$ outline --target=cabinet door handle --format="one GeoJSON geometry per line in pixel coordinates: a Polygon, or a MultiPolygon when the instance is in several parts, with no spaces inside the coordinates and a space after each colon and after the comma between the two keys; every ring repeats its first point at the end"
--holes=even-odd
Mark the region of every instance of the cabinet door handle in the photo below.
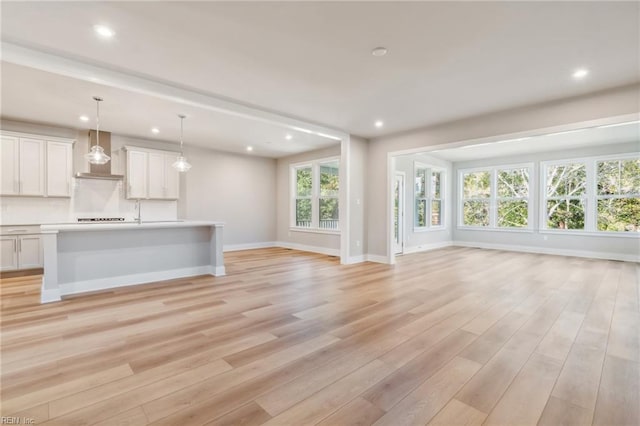
{"type": "Polygon", "coordinates": [[[20,252],[21,252],[21,240],[19,239],[17,239],[17,251],[20,252]]]}
{"type": "Polygon", "coordinates": [[[17,247],[17,241],[15,238],[13,241],[13,250],[16,254],[18,252],[17,247]]]}

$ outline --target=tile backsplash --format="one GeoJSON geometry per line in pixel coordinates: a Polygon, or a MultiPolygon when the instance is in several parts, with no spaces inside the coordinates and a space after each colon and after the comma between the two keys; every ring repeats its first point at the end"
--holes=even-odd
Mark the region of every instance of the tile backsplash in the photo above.
{"type": "MultiPolygon", "coordinates": [[[[34,224],[76,222],[78,217],[123,217],[127,220],[133,220],[136,215],[135,201],[124,199],[124,190],[122,181],[82,179],[73,179],[73,192],[71,198],[10,197],[1,197],[0,220],[1,225],[34,224]]],[[[141,200],[141,216],[143,220],[177,220],[177,201],[141,200]]]]}

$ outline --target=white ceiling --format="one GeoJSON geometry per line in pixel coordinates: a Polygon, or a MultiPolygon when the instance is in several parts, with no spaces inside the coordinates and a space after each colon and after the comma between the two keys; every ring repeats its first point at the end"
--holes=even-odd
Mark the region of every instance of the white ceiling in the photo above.
{"type": "Polygon", "coordinates": [[[512,107],[572,96],[639,81],[639,2],[248,2],[3,2],[2,11],[2,39],[207,92],[367,137],[371,137],[512,107]],[[103,23],[115,29],[116,37],[108,42],[95,37],[92,26],[103,23]],[[592,72],[582,83],[571,80],[573,69],[585,66],[592,72]],[[379,45],[390,49],[386,57],[373,57],[369,51],[379,45]],[[382,130],[373,127],[375,119],[386,122],[382,130]]]}
{"type": "Polygon", "coordinates": [[[101,129],[122,135],[177,143],[179,139],[180,121],[177,114],[186,114],[184,137],[185,144],[218,149],[231,152],[246,153],[246,146],[254,147],[251,155],[270,157],[279,157],[321,148],[336,144],[334,140],[311,134],[290,130],[276,125],[191,106],[180,105],[170,101],[58,75],[8,63],[2,62],[2,116],[6,118],[80,129],[95,128],[95,101],[91,98],[96,95],[105,99],[101,104],[101,129]],[[80,122],[79,115],[88,115],[90,122],[80,122]],[[150,131],[155,126],[161,132],[155,135],[150,131]]]}
{"type": "Polygon", "coordinates": [[[611,127],[595,127],[517,139],[478,144],[457,148],[433,151],[424,154],[453,162],[457,162],[498,157],[517,156],[544,152],[633,142],[637,142],[640,151],[640,122],[631,122],[627,124],[611,127]]]}

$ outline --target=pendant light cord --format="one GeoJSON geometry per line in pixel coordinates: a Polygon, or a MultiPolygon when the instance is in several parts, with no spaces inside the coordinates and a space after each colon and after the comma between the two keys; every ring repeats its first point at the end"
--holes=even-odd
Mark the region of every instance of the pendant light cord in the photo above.
{"type": "Polygon", "coordinates": [[[96,102],[96,109],[97,113],[96,118],[96,133],[97,131],[96,138],[96,146],[100,147],[99,142],[100,122],[100,111],[99,107],[100,103],[103,99],[101,97],[95,96],[93,98],[96,102]]]}
{"type": "Polygon", "coordinates": [[[180,144],[180,150],[181,148],[180,156],[183,157],[183,126],[185,115],[180,114],[179,117],[181,119],[180,144]]]}
{"type": "Polygon", "coordinates": [[[96,134],[97,142],[96,144],[99,148],[99,134],[100,130],[99,129],[100,125],[99,114],[99,106],[100,102],[97,100],[96,99],[97,107],[96,126],[96,134]]]}

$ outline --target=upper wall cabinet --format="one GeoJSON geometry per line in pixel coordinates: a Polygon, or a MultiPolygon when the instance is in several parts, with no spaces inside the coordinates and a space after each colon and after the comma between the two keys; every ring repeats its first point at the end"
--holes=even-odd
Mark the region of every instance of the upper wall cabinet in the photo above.
{"type": "Polygon", "coordinates": [[[179,197],[179,172],[172,167],[173,162],[175,162],[178,152],[156,150],[134,147],[126,147],[127,157],[126,175],[127,181],[127,199],[136,199],[177,200],[179,197]]]}
{"type": "Polygon", "coordinates": [[[0,163],[2,170],[1,174],[0,195],[9,196],[32,196],[71,197],[70,184],[72,173],[72,140],[67,140],[15,133],[3,133],[1,136],[0,163]]]}
{"type": "Polygon", "coordinates": [[[71,179],[73,166],[72,161],[72,145],[68,143],[47,141],[46,153],[47,173],[47,195],[51,197],[71,197],[71,179]]]}

